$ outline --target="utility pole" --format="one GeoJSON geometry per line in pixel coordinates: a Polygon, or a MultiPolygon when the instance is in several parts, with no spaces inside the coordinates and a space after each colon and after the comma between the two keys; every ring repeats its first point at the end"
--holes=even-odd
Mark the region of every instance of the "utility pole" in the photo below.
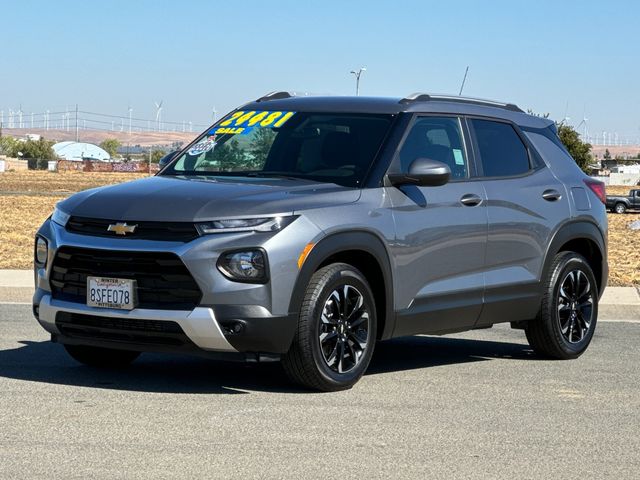
{"type": "Polygon", "coordinates": [[[363,72],[366,71],[366,67],[361,67],[358,71],[352,70],[350,73],[355,75],[356,81],[356,96],[359,96],[359,87],[360,77],[363,72]]]}

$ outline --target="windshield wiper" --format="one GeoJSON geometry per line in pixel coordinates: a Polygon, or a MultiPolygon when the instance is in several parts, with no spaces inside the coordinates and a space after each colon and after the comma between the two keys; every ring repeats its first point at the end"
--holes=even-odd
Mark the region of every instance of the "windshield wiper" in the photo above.
{"type": "Polygon", "coordinates": [[[244,176],[251,177],[279,178],[293,180],[303,180],[312,181],[308,179],[301,176],[295,176],[290,174],[286,172],[270,171],[259,171],[257,172],[248,172],[244,174],[244,176]]]}

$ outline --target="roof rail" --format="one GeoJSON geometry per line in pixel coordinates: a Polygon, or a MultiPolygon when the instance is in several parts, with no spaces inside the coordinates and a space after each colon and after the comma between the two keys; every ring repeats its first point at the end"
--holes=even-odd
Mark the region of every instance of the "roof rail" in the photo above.
{"type": "Polygon", "coordinates": [[[512,111],[524,113],[518,106],[512,103],[499,102],[490,100],[468,97],[448,95],[439,95],[419,93],[414,93],[400,100],[401,105],[415,102],[434,101],[440,101],[464,103],[477,105],[490,106],[504,109],[512,111]]]}
{"type": "Polygon", "coordinates": [[[261,102],[280,99],[290,98],[294,96],[290,92],[284,91],[273,91],[256,100],[256,102],[261,102]]]}
{"type": "Polygon", "coordinates": [[[424,101],[428,101],[432,98],[429,94],[419,93],[413,93],[403,98],[398,102],[401,104],[406,104],[414,102],[424,101]]]}

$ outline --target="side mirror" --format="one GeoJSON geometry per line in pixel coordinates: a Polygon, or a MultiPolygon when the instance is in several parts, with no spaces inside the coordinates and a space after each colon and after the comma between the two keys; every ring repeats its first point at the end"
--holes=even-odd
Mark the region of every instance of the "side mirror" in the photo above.
{"type": "Polygon", "coordinates": [[[172,152],[162,157],[159,161],[159,168],[161,169],[163,168],[169,163],[173,160],[177,152],[172,152]]]}
{"type": "Polygon", "coordinates": [[[430,186],[440,186],[445,184],[449,181],[451,174],[449,166],[442,162],[426,158],[418,158],[411,163],[408,173],[389,174],[388,177],[392,185],[396,186],[405,185],[430,186]]]}

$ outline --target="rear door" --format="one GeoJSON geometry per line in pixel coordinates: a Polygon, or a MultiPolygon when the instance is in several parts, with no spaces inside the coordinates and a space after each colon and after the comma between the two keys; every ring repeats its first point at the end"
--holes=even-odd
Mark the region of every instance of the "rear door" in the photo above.
{"type": "Polygon", "coordinates": [[[411,163],[418,158],[428,158],[446,163],[452,171],[451,181],[445,185],[436,187],[421,187],[415,186],[387,187],[385,192],[392,203],[392,212],[396,227],[396,237],[390,249],[395,267],[394,283],[395,307],[398,313],[394,335],[453,331],[472,327],[480,314],[484,287],[483,272],[487,230],[486,196],[481,182],[469,181],[472,174],[463,123],[460,118],[453,116],[419,116],[414,119],[390,169],[392,173],[407,172],[411,163]]]}
{"type": "Polygon", "coordinates": [[[545,165],[516,126],[509,122],[482,118],[468,118],[468,123],[473,139],[477,168],[476,175],[483,185],[487,195],[488,237],[486,253],[485,288],[485,304],[477,326],[506,321],[524,320],[533,318],[538,310],[541,290],[539,283],[547,247],[557,227],[570,216],[570,208],[564,186],[545,165]]]}

